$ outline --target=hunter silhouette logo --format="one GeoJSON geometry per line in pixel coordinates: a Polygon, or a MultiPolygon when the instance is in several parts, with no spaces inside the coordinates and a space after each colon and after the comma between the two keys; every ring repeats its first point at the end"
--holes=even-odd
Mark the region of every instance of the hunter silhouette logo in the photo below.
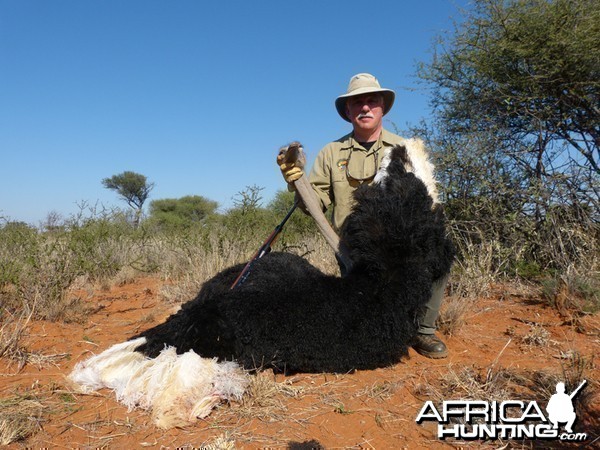
{"type": "Polygon", "coordinates": [[[556,393],[552,395],[546,408],[549,420],[553,423],[553,429],[558,429],[559,422],[566,423],[565,431],[572,434],[572,426],[576,419],[576,415],[573,407],[572,400],[586,383],[584,379],[579,386],[569,395],[565,393],[565,384],[561,382],[557,383],[556,388],[556,393]]]}
{"type": "Polygon", "coordinates": [[[423,406],[416,419],[419,424],[425,421],[434,421],[438,423],[437,434],[439,439],[453,438],[466,440],[487,439],[558,439],[562,441],[573,441],[580,442],[587,439],[587,433],[573,433],[573,425],[576,419],[576,415],[572,400],[587,383],[584,379],[575,390],[570,394],[565,393],[565,385],[562,381],[556,384],[556,393],[551,396],[546,407],[546,416],[536,401],[508,400],[500,402],[496,401],[470,400],[449,400],[443,401],[441,407],[436,407],[432,401],[427,401],[423,406]],[[564,424],[564,431],[560,433],[559,424],[564,424]]]}

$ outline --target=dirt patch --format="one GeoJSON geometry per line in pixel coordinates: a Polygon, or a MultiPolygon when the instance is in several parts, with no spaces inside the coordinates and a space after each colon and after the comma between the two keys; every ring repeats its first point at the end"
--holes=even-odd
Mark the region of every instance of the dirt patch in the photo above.
{"type": "MultiPolygon", "coordinates": [[[[28,351],[47,356],[21,367],[13,360],[0,358],[0,406],[26,404],[33,409],[24,416],[29,427],[23,438],[7,448],[197,448],[211,444],[215,448],[431,448],[482,447],[482,441],[466,442],[441,441],[436,437],[434,425],[416,425],[415,419],[424,402],[446,394],[449,378],[468,369],[472,379],[502,372],[514,375],[513,384],[531,385],[524,395],[531,395],[534,378],[541,373],[560,378],[570,371],[582,370],[588,381],[585,399],[577,407],[583,410],[575,429],[588,432],[588,442],[598,437],[598,377],[593,358],[600,348],[598,314],[575,321],[562,318],[557,311],[538,302],[534,296],[500,285],[491,296],[477,301],[465,316],[465,323],[453,336],[445,338],[451,355],[445,360],[430,360],[411,352],[410,357],[392,367],[346,374],[303,374],[287,377],[266,372],[259,375],[254,386],[257,393],[240,404],[223,404],[207,418],[188,428],[163,431],[153,426],[148,413],[139,410],[129,411],[117,402],[111,392],[103,391],[96,395],[72,394],[65,377],[77,362],[164,320],[176,308],[162,301],[160,294],[161,281],[152,277],[102,291],[89,288],[76,293],[95,311],[85,323],[30,322],[22,342],[28,351]]],[[[525,447],[535,446],[533,442],[525,441],[525,447]]]]}

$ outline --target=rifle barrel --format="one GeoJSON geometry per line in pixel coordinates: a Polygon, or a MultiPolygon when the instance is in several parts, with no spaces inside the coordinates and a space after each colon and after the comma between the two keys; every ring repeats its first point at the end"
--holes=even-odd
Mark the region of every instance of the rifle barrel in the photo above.
{"type": "Polygon", "coordinates": [[[244,282],[248,274],[253,263],[271,251],[271,246],[275,241],[283,229],[283,227],[297,207],[299,202],[297,199],[293,205],[279,225],[278,224],[250,260],[249,260],[231,286],[230,289],[234,289],[239,285],[244,282]]]}

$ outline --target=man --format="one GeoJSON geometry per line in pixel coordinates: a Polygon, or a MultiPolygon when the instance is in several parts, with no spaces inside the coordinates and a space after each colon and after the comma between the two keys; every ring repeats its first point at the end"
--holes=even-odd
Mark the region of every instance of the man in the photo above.
{"type": "MultiPolygon", "coordinates": [[[[326,145],[318,154],[313,165],[309,180],[324,210],[333,207],[332,225],[337,232],[350,212],[353,200],[353,192],[363,183],[372,183],[384,155],[384,148],[404,143],[404,139],[384,129],[382,123],[383,116],[389,112],[395,100],[395,92],[389,89],[383,89],[373,74],[361,73],[351,78],[346,94],[339,96],[334,103],[341,118],[352,124],[353,131],[339,139],[326,145]]],[[[422,317],[418,319],[418,335],[413,347],[418,353],[431,358],[445,358],[448,354],[447,346],[435,335],[435,321],[438,315],[447,278],[434,283],[432,296],[422,317]]],[[[302,169],[291,164],[279,164],[287,183],[295,181],[303,175],[302,169]]]]}
{"type": "Polygon", "coordinates": [[[565,429],[567,433],[572,433],[572,427],[576,419],[576,416],[572,402],[573,397],[577,391],[569,395],[565,393],[565,384],[559,381],[556,385],[556,393],[552,395],[546,408],[549,420],[553,423],[553,429],[557,429],[559,421],[560,422],[566,423],[565,429]]]}

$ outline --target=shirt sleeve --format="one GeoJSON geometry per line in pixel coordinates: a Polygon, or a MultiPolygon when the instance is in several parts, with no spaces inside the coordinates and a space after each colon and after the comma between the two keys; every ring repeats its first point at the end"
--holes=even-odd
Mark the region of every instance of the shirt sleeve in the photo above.
{"type": "Polygon", "coordinates": [[[320,202],[321,206],[324,212],[329,207],[334,200],[331,183],[331,158],[328,146],[325,146],[318,154],[315,160],[309,177],[309,181],[320,202]]]}

